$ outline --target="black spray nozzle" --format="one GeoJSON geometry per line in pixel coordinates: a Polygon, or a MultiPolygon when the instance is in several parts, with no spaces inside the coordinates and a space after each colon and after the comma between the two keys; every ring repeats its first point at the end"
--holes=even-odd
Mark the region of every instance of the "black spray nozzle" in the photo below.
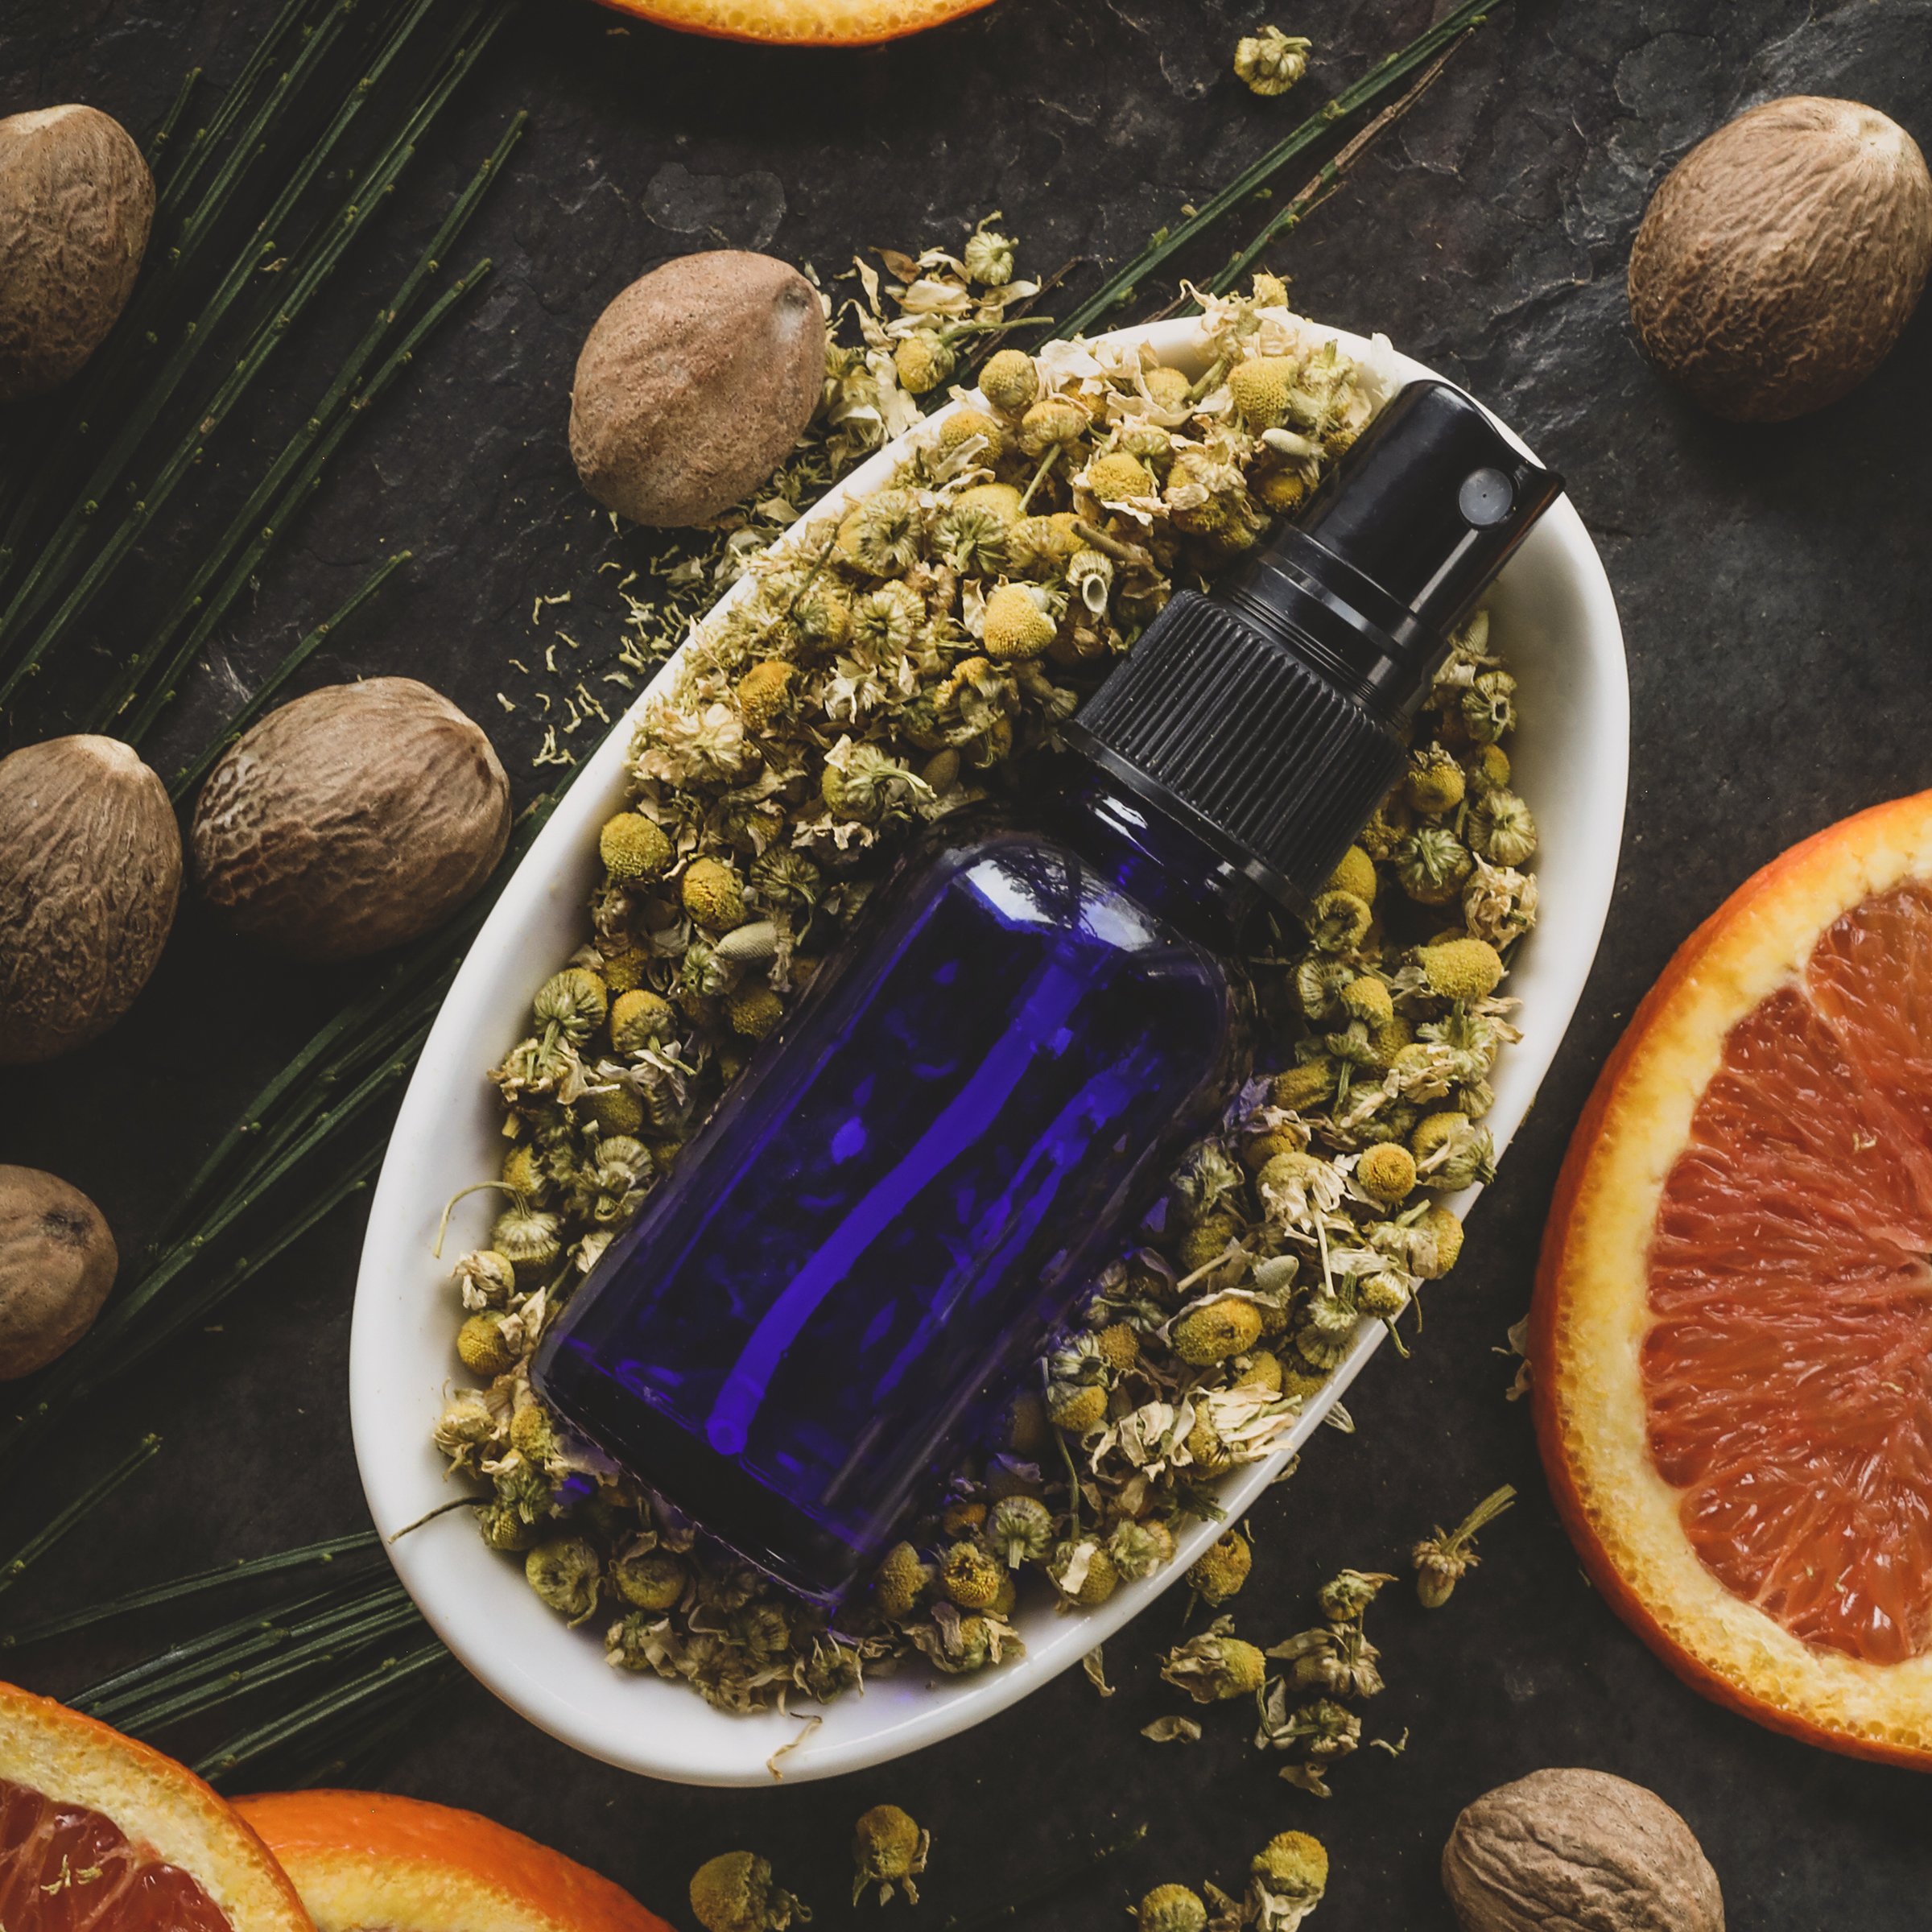
{"type": "Polygon", "coordinates": [[[1278,621],[1304,634],[1320,667],[1376,706],[1401,716],[1411,713],[1426,696],[1452,634],[1563,486],[1561,478],[1520,452],[1473,400],[1446,382],[1425,379],[1405,386],[1337,461],[1302,511],[1225,580],[1217,594],[1265,627],[1278,621]]]}
{"type": "Polygon", "coordinates": [[[1457,628],[1562,487],[1561,479],[1521,452],[1472,400],[1446,382],[1424,379],[1402,389],[1335,464],[1302,511],[1219,582],[1211,597],[1179,593],[1067,728],[1073,744],[1141,797],[1186,824],[1276,897],[1298,906],[1312,898],[1404,765],[1402,728],[1426,698],[1457,628]]]}

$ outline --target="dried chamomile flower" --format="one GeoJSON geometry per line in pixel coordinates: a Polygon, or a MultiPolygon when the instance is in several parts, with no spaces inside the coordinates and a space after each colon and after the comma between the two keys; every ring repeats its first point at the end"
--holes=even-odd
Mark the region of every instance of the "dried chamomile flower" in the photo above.
{"type": "Polygon", "coordinates": [[[1429,992],[1437,997],[1462,1001],[1481,1000],[1494,992],[1503,977],[1503,963],[1495,947],[1482,939],[1465,937],[1418,948],[1415,956],[1429,992]]]}
{"type": "Polygon", "coordinates": [[[443,1453],[465,1466],[473,1466],[473,1452],[494,1442],[499,1426],[490,1405],[479,1392],[466,1390],[456,1394],[445,1404],[432,1432],[436,1447],[443,1453]]]}
{"type": "Polygon", "coordinates": [[[808,1923],[811,1913],[795,1896],[775,1885],[769,1862],[753,1852],[738,1852],[720,1854],[700,1866],[689,1883],[691,1909],[705,1932],[784,1932],[795,1917],[808,1923]]]}
{"type": "Polygon", "coordinates": [[[1020,415],[1038,398],[1040,386],[1037,367],[1032,357],[1019,349],[1002,349],[989,357],[980,373],[980,391],[993,406],[1010,415],[1020,415]]]}
{"type": "Polygon", "coordinates": [[[1209,1605],[1218,1607],[1236,1596],[1247,1579],[1252,1567],[1252,1551],[1247,1540],[1232,1530],[1218,1539],[1187,1571],[1187,1580],[1198,1596],[1209,1605]]]}
{"type": "Polygon", "coordinates": [[[1316,946],[1326,953],[1350,953],[1361,945],[1367,935],[1373,916],[1370,904],[1348,891],[1328,890],[1317,895],[1309,906],[1308,917],[1309,935],[1316,946]]]}
{"type": "Polygon", "coordinates": [[[605,822],[599,836],[600,857],[614,881],[621,885],[643,884],[661,878],[671,865],[675,852],[669,838],[654,821],[634,811],[618,813],[605,822]]]}
{"type": "Polygon", "coordinates": [[[618,1596],[627,1604],[638,1609],[662,1613],[675,1608],[683,1598],[690,1581],[690,1572],[683,1559],[673,1551],[659,1547],[629,1552],[617,1558],[611,1566],[611,1582],[618,1596]]]}
{"type": "Polygon", "coordinates": [[[1316,1108],[1334,1096],[1338,1073],[1334,1061],[1319,1056],[1283,1071],[1274,1077],[1269,1092],[1272,1104],[1292,1113],[1316,1108]]]}
{"type": "Polygon", "coordinates": [[[1303,37],[1289,35],[1269,24],[1255,35],[1245,36],[1237,43],[1233,64],[1235,75],[1253,93],[1264,97],[1277,96],[1294,86],[1305,75],[1312,42],[1303,37]]]}
{"type": "Polygon", "coordinates": [[[1476,745],[1467,762],[1468,790],[1480,800],[1509,787],[1512,776],[1511,760],[1502,747],[1493,742],[1476,745]]]}
{"type": "Polygon", "coordinates": [[[748,729],[765,733],[785,717],[790,710],[798,677],[797,667],[787,660],[768,658],[756,663],[739,679],[733,691],[748,729]]]}
{"type": "Polygon", "coordinates": [[[939,427],[939,447],[948,453],[976,440],[981,446],[982,460],[990,463],[1004,453],[1006,444],[1005,431],[997,419],[982,410],[963,406],[951,411],[939,427]]]}
{"type": "Polygon", "coordinates": [[[1023,1563],[1043,1561],[1053,1544],[1053,1517],[1044,1504],[1032,1496],[1016,1495],[1003,1498],[994,1504],[986,1518],[985,1533],[992,1552],[1010,1568],[1017,1569],[1023,1563]]]}
{"type": "Polygon", "coordinates": [[[999,663],[1022,661],[1039,656],[1054,640],[1056,625],[1045,607],[1044,597],[1030,586],[1008,583],[997,587],[985,600],[982,638],[988,657],[999,663]]]}
{"type": "Polygon", "coordinates": [[[1018,431],[1019,447],[1027,456],[1038,457],[1055,447],[1063,448],[1078,443],[1092,425],[1087,411],[1070,394],[1050,394],[1033,403],[1022,415],[1018,431]]]}
{"type": "Polygon", "coordinates": [[[696,925],[711,932],[724,932],[740,924],[745,919],[745,906],[743,887],[732,866],[712,857],[693,859],[680,881],[680,898],[684,910],[696,925]]]}
{"type": "Polygon", "coordinates": [[[1203,1932],[1208,1921],[1205,1906],[1199,1897],[1187,1886],[1170,1883],[1154,1887],[1142,1897],[1136,1913],[1140,1932],[1203,1932]]]}
{"type": "Polygon", "coordinates": [[[493,1228],[492,1248],[511,1264],[518,1286],[539,1286],[558,1263],[562,1253],[559,1219],[554,1213],[516,1204],[499,1216],[493,1228]]]}
{"type": "Polygon", "coordinates": [[[995,575],[1008,564],[1007,532],[1013,519],[989,505],[956,502],[941,517],[937,534],[938,552],[952,568],[971,576],[995,575]]]}
{"type": "Polygon", "coordinates": [[[613,1046],[621,1055],[634,1055],[675,1037],[678,1022],[675,1008],[663,996],[649,989],[640,989],[618,995],[610,1011],[610,1032],[613,1046]]]}
{"type": "Polygon", "coordinates": [[[985,1609],[993,1604],[1005,1579],[1003,1567],[993,1553],[973,1542],[962,1542],[952,1546],[944,1554],[939,1570],[939,1587],[952,1601],[967,1609],[985,1609]]]}
{"type": "Polygon", "coordinates": [[[1393,995],[1386,981],[1366,972],[1342,986],[1338,1003],[1350,1022],[1360,1022],[1372,1030],[1388,1027],[1396,1018],[1393,995]]]}
{"type": "Polygon", "coordinates": [[[821,796],[827,810],[835,818],[870,825],[894,814],[902,815],[931,795],[931,787],[902,763],[873,745],[846,738],[840,741],[828,755],[821,779],[821,796]]]}
{"type": "Polygon", "coordinates": [[[1465,773],[1453,755],[1439,745],[1431,745],[1412,753],[1403,782],[1403,798],[1414,810],[1429,816],[1440,816],[1455,810],[1463,801],[1466,788],[1465,773]]]}
{"type": "Polygon", "coordinates": [[[1277,1834],[1252,1860],[1250,1887],[1253,1922],[1257,1932],[1292,1932],[1317,1907],[1325,1893],[1330,1862],[1324,1847],[1314,1836],[1296,1830],[1277,1834]]]}
{"type": "Polygon", "coordinates": [[[1471,848],[1499,866],[1515,867],[1525,864],[1534,854],[1538,843],[1537,827],[1529,807],[1520,796],[1501,786],[1484,793],[1464,828],[1471,848]]]}
{"type": "Polygon", "coordinates": [[[852,1903],[857,1905],[869,1886],[877,1885],[879,1904],[890,1902],[896,1888],[903,1891],[909,1903],[919,1903],[919,1893],[913,1879],[926,1869],[931,1839],[902,1807],[884,1803],[866,1810],[856,1823],[852,1848],[855,1868],[852,1903]]]}
{"type": "Polygon", "coordinates": [[[957,362],[954,350],[937,332],[918,331],[899,340],[894,349],[894,368],[902,386],[913,395],[926,394],[950,379],[957,362]]]}
{"type": "Polygon", "coordinates": [[[931,1573],[911,1542],[902,1541],[888,1551],[874,1576],[873,1596],[882,1614],[896,1620],[909,1616],[932,1582],[931,1573]]]}
{"type": "Polygon", "coordinates": [[[762,980],[737,989],[724,997],[724,1013],[733,1031],[749,1039],[762,1039],[775,1028],[784,1015],[783,1002],[776,992],[762,980]]]}
{"type": "Polygon", "coordinates": [[[1417,1171],[1414,1158],[1407,1148],[1397,1142],[1389,1142],[1366,1149],[1357,1164],[1354,1177],[1362,1189],[1380,1204],[1393,1207],[1406,1199],[1416,1185],[1417,1171]]]}
{"type": "Polygon", "coordinates": [[[1117,1524],[1108,1538],[1107,1549],[1120,1578],[1130,1581],[1154,1573],[1173,1560],[1175,1550],[1174,1538],[1166,1525],[1158,1521],[1125,1520],[1117,1524]]]}
{"type": "Polygon", "coordinates": [[[588,969],[572,967],[552,976],[539,989],[533,1002],[533,1015],[536,1024],[545,1030],[547,1040],[564,1039],[574,1046],[582,1044],[605,1019],[608,1006],[608,990],[602,979],[588,969]]]}
{"type": "Polygon", "coordinates": [[[1104,504],[1157,494],[1157,486],[1146,465],[1134,455],[1121,448],[1096,456],[1088,465],[1083,478],[1085,488],[1096,499],[1104,504]]]}
{"type": "Polygon", "coordinates": [[[822,580],[803,589],[790,611],[790,625],[807,653],[820,653],[836,650],[845,642],[850,630],[850,601],[839,584],[822,580]]]}
{"type": "Polygon", "coordinates": [[[924,529],[916,501],[910,491],[888,487],[868,496],[840,525],[836,542],[840,556],[865,572],[881,577],[898,576],[918,561],[922,552],[924,529]]]}
{"type": "Polygon", "coordinates": [[[1378,890],[1379,881],[1373,860],[1359,844],[1348,846],[1326,885],[1325,890],[1344,891],[1372,905],[1378,890]]]}
{"type": "Polygon", "coordinates": [[[1266,1655],[1289,1665],[1282,1679],[1288,1690],[1296,1693],[1315,1690],[1335,1696],[1370,1697],[1379,1694],[1385,1686],[1377,1666],[1380,1653],[1368,1641],[1359,1622],[1327,1623],[1304,1631],[1268,1649],[1266,1655]]]}
{"type": "Polygon", "coordinates": [[[1500,670],[1484,672],[1477,676],[1462,697],[1459,713],[1463,727],[1471,738],[1480,743],[1492,743],[1514,729],[1517,720],[1514,701],[1516,679],[1509,673],[1500,670]]]}
{"type": "Polygon", "coordinates": [[[456,1265],[452,1278],[458,1285],[463,1307],[468,1311],[504,1307],[518,1285],[511,1259],[494,1249],[481,1249],[464,1255],[456,1265]]]}
{"type": "Polygon", "coordinates": [[[458,1331],[456,1352],[465,1368],[481,1377],[490,1379],[509,1372],[519,1359],[519,1352],[503,1333],[507,1318],[501,1311],[485,1310],[469,1317],[458,1331]]]}
{"type": "Polygon", "coordinates": [[[1396,847],[1393,857],[1397,881],[1409,897],[1424,905],[1448,905],[1457,898],[1474,863],[1469,850],[1445,827],[1425,824],[1405,835],[1396,847]]]}
{"type": "Polygon", "coordinates": [[[1352,1569],[1344,1569],[1321,1587],[1317,1598],[1323,1615],[1334,1623],[1359,1620],[1384,1585],[1394,1580],[1393,1575],[1384,1573],[1365,1573],[1352,1569]]]}
{"type": "Polygon", "coordinates": [[[1410,1146],[1415,1159],[1418,1177],[1424,1186],[1451,1192],[1492,1177],[1494,1171],[1493,1144],[1489,1132],[1459,1112],[1443,1111],[1424,1116],[1410,1137],[1410,1146]]]}
{"type": "Polygon", "coordinates": [[[1208,1367],[1243,1354],[1253,1347],[1261,1337],[1263,1325],[1261,1311],[1249,1300],[1228,1294],[1198,1304],[1185,1311],[1172,1325],[1167,1340],[1178,1360],[1195,1367],[1208,1367]]]}
{"type": "Polygon", "coordinates": [[[1067,583],[1072,597],[1095,618],[1105,617],[1115,575],[1114,561],[1102,552],[1089,548],[1077,551],[1067,563],[1067,583]]]}
{"type": "Polygon", "coordinates": [[[1266,1672],[1265,1654],[1254,1645],[1233,1636],[1232,1618],[1218,1618],[1208,1630],[1170,1649],[1160,1671],[1164,1680],[1186,1691],[1197,1703],[1206,1704],[1250,1695],[1261,1688],[1266,1672]]]}
{"type": "Polygon", "coordinates": [[[564,1535],[547,1538],[529,1550],[525,1559],[525,1577],[542,1602],[564,1615],[572,1625],[582,1623],[594,1613],[602,1562],[593,1546],[580,1537],[564,1535]]]}
{"type": "Polygon", "coordinates": [[[1463,1241],[1463,1228],[1459,1218],[1446,1207],[1431,1206],[1415,1226],[1428,1236],[1434,1251],[1426,1265],[1420,1261],[1413,1263],[1414,1271],[1426,1279],[1439,1278],[1450,1271],[1459,1257],[1463,1241]]]}
{"type": "Polygon", "coordinates": [[[1279,427],[1286,419],[1300,365],[1294,357],[1286,356],[1255,356],[1237,363],[1228,374],[1228,391],[1236,407],[1250,429],[1257,432],[1279,427]]]}
{"type": "Polygon", "coordinates": [[[1444,1605],[1461,1577],[1480,1561],[1473,1544],[1476,1534],[1510,1506],[1517,1494],[1511,1485],[1504,1485],[1484,1500],[1453,1531],[1446,1534],[1438,1526],[1432,1536],[1415,1544],[1410,1556],[1417,1573],[1418,1595],[1423,1608],[1433,1609],[1444,1605]]]}
{"type": "Polygon", "coordinates": [[[989,287],[1002,287],[1012,280],[1014,269],[1014,244],[1012,239],[990,229],[989,223],[997,218],[997,213],[980,224],[966,242],[960,258],[969,279],[989,287]]]}
{"type": "Polygon", "coordinates": [[[1080,1606],[1092,1607],[1108,1600],[1118,1586],[1119,1576],[1108,1551],[1091,1537],[1060,1542],[1046,1567],[1050,1578],[1065,1599],[1080,1606]]]}

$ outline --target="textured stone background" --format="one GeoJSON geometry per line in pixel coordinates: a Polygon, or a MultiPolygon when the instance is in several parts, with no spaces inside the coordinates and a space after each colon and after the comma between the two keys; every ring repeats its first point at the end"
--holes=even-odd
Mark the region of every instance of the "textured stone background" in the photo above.
{"type": "MultiPolygon", "coordinates": [[[[925,1924],[997,1903],[1038,1871],[1145,1820],[1147,1841],[1028,1924],[1108,1927],[1150,1882],[1237,1878],[1254,1846],[1290,1823],[1319,1830],[1336,1864],[1323,1925],[1440,1927],[1436,1853],[1459,1806],[1492,1784],[1549,1763],[1599,1765],[1653,1785],[1703,1835],[1739,1927],[1918,1925],[1932,1864],[1922,1783],[1773,1738],[1683,1690],[1596,1600],[1550,1512],[1499,1344],[1526,1305],[1540,1223],[1569,1125],[1624,1015],[1684,933],[1752,868],[1835,816],[1927,782],[1926,514],[1932,497],[1932,308],[1864,390],[1819,418],[1748,430],[1703,419],[1658,382],[1627,332],[1622,266],[1648,191],[1688,145],[1744,104],[1792,90],[1859,97],[1932,138],[1932,5],[1909,0],[1512,0],[1345,188],[1278,256],[1308,313],[1392,336],[1491,400],[1564,473],[1608,564],[1629,642],[1636,734],[1623,879],[1596,973],[1542,1100],[1472,1224],[1468,1253],[1411,1363],[1381,1358],[1352,1400],[1360,1435],[1323,1434],[1294,1483],[1265,1503],[1245,1617],[1286,1632],[1333,1567],[1392,1565],[1412,1538],[1507,1478],[1525,1499],[1484,1540],[1485,1566],[1438,1618],[1394,1595],[1373,1616],[1390,1683],[1369,1728],[1410,1746],[1348,1762],[1325,1806],[1278,1783],[1231,1711],[1192,1749],[1143,1744],[1137,1726],[1168,1707],[1151,1661],[1180,1612],[1177,1597],[1109,1648],[1119,1696],[1103,1705],[1077,1673],[971,1735],[881,1772],[795,1790],[723,1794],[649,1785],[577,1758],[466,1686],[393,1769],[396,1788],[482,1808],[589,1860],[683,1922],[684,1877],[702,1856],[750,1843],[840,1923],[848,1831],[858,1810],[890,1795],[938,1830],[925,1924]]],[[[1076,254],[1114,259],[1261,149],[1310,102],[1426,23],[1426,0],[1309,0],[1277,18],[1318,41],[1315,74],[1290,102],[1253,101],[1224,72],[1249,0],[1013,0],[910,44],[847,56],[768,52],[668,35],[572,0],[529,0],[444,127],[320,325],[303,332],[210,477],[286,423],[513,110],[533,114],[516,166],[471,233],[497,267],[485,295],[361,435],[180,708],[171,743],[192,746],[239,691],[392,546],[411,545],[415,564],[309,679],[405,671],[437,683],[487,723],[526,791],[536,733],[494,700],[548,637],[529,619],[533,594],[574,591],[566,628],[601,650],[616,628],[596,563],[639,554],[588,511],[562,434],[574,353],[601,304],[654,258],[728,241],[840,269],[857,246],[953,240],[996,207],[1040,269],[1076,254]]],[[[160,1461],[14,1600],[35,1613],[113,1587],[359,1525],[342,1378],[358,1228],[346,1215],[60,1454],[96,1455],[150,1422],[167,1438],[160,1461]]],[[[55,1168],[93,1193],[133,1250],[210,1137],[341,989],[240,951],[188,910],[155,982],[118,1032],[57,1067],[9,1078],[0,1158],[55,1168]]],[[[6,0],[0,6],[0,112],[79,97],[147,128],[190,63],[225,78],[272,10],[270,0],[6,0]]],[[[109,1653],[23,1657],[14,1670],[54,1690],[84,1682],[109,1653]]],[[[35,1480],[12,1477],[5,1545],[36,1519],[35,1480]]],[[[137,571],[101,630],[105,647],[143,614],[137,571]]]]}

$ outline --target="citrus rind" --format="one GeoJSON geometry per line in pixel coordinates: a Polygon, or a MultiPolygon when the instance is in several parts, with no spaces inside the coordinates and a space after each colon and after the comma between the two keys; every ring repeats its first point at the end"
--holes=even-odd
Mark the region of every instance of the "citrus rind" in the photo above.
{"type": "Polygon", "coordinates": [[[198,1777],[163,1754],[54,1701],[0,1683],[0,1780],[26,1788],[57,1805],[80,1807],[100,1814],[154,1860],[177,1868],[196,1882],[236,1932],[311,1932],[311,1922],[288,1878],[234,1808],[198,1777]]]}
{"type": "Polygon", "coordinates": [[[678,31],[739,41],[797,46],[863,46],[902,38],[945,23],[992,3],[992,0],[602,0],[610,8],[678,31]]]}
{"type": "Polygon", "coordinates": [[[1731,1593],[1699,1557],[1679,1522],[1680,1495],[1652,1460],[1640,1350],[1650,1323],[1646,1261],[1662,1193],[1733,1027],[1770,995],[1799,980],[1822,932],[1851,907],[1913,879],[1932,879],[1932,791],[1871,808],[1797,845],[1748,881],[1686,942],[1634,1015],[1578,1124],[1558,1184],[1540,1260],[1529,1345],[1538,1439],[1556,1502],[1596,1586],[1667,1664],[1697,1689],[1775,1730],[1856,1756],[1932,1769],[1932,1652],[1881,1666],[1802,1642],[1760,1608],[1731,1593]]]}
{"type": "Polygon", "coordinates": [[[669,1932],[669,1928],[617,1885],[520,1833],[473,1812],[391,1794],[348,1790],[309,1790],[243,1798],[237,1806],[283,1865],[312,1916],[318,1932],[353,1932],[378,1926],[395,1932],[669,1932]]]}

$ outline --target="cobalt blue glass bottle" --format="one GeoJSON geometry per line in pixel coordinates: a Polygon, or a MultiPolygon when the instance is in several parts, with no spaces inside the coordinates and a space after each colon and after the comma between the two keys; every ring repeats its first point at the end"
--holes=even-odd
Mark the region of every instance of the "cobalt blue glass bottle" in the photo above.
{"type": "Polygon", "coordinates": [[[1337,464],[1302,516],[1207,597],[1179,593],[1068,727],[1077,769],[1029,823],[988,812],[943,821],[917,844],[572,1301],[535,1359],[535,1387],[576,1428],[738,1552],[814,1598],[836,1600],[973,1435],[1248,1067],[1249,993],[1232,959],[1243,922],[1262,901],[1304,905],[1402,770],[1402,730],[1447,650],[1447,638],[1561,485],[1517,452],[1460,391],[1430,382],[1405,388],[1337,464]]]}

